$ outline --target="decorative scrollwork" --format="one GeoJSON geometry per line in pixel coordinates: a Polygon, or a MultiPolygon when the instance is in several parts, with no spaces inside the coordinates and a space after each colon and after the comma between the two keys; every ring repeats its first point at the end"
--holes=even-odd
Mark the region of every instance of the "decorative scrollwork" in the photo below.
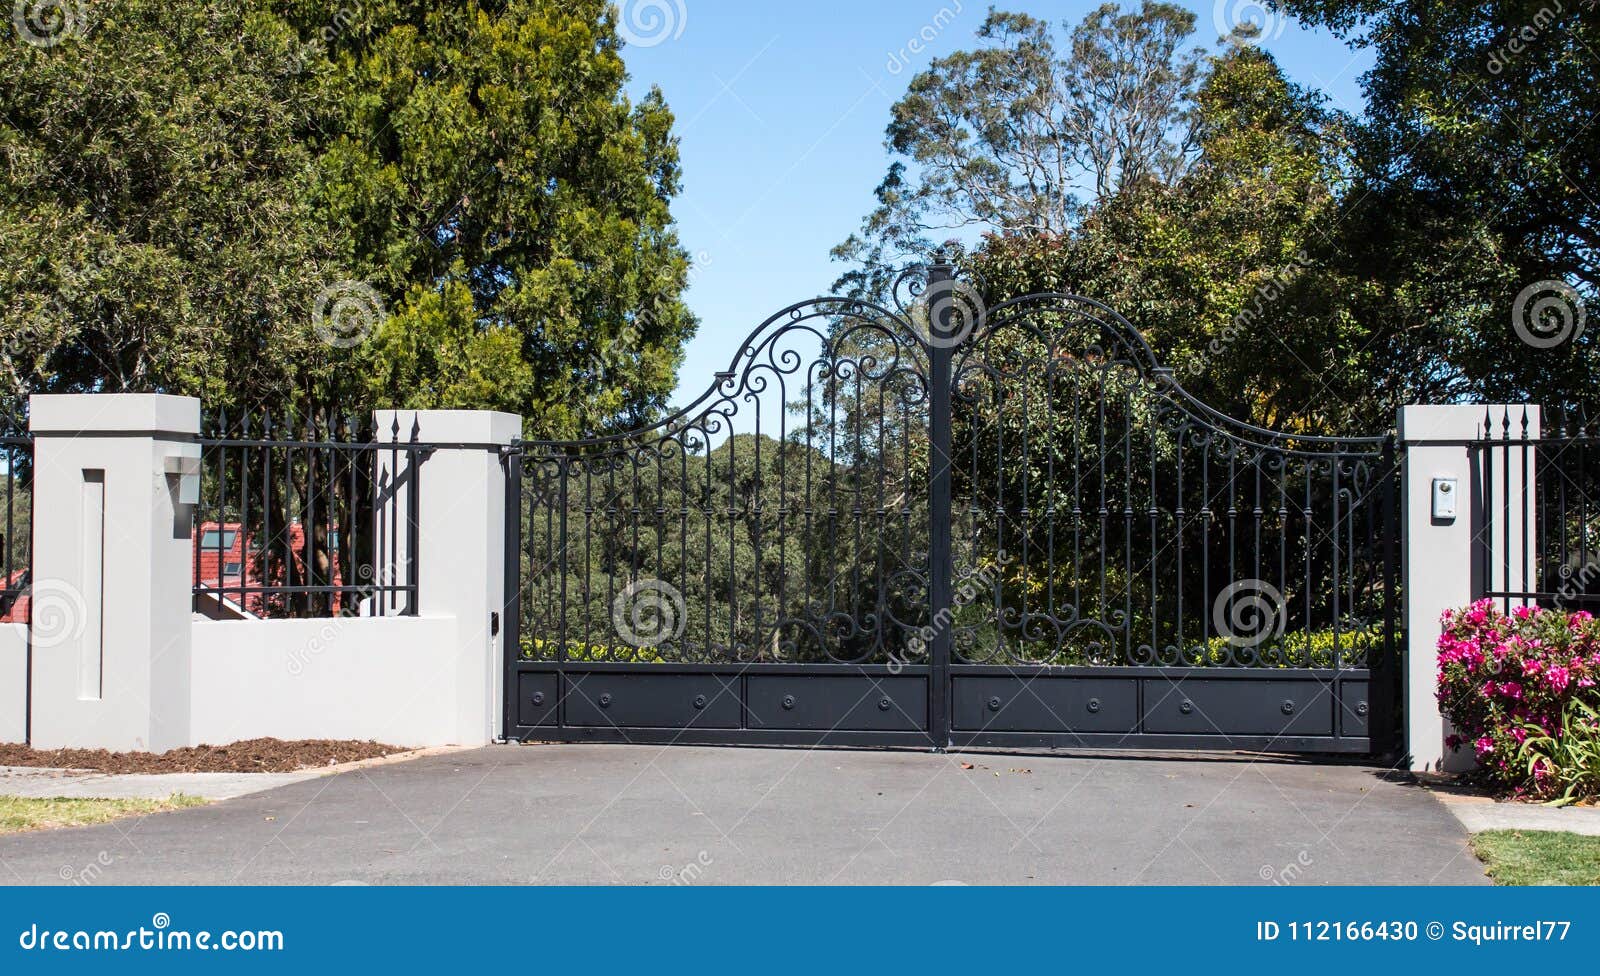
{"type": "Polygon", "coordinates": [[[1030,295],[988,307],[966,270],[943,261],[906,270],[893,281],[891,309],[860,299],[819,298],[782,309],[755,329],[700,398],[641,430],[577,440],[524,442],[520,462],[525,494],[523,654],[533,659],[625,662],[927,664],[935,641],[960,665],[1210,668],[1347,668],[1368,666],[1393,640],[1385,625],[1395,595],[1392,553],[1384,548],[1395,483],[1394,450],[1385,438],[1336,438],[1268,430],[1222,415],[1187,392],[1131,324],[1100,302],[1065,294],[1030,295]],[[647,575],[670,583],[685,597],[684,633],[652,648],[628,647],[606,630],[603,608],[613,593],[647,575]],[[1232,641],[1211,620],[1211,603],[1225,587],[1253,579],[1281,593],[1283,625],[1257,644],[1232,641]],[[950,346],[934,328],[929,295],[952,280],[978,292],[982,315],[950,346]],[[947,569],[935,559],[930,522],[934,464],[950,469],[953,546],[947,569]],[[983,574],[982,597],[933,608],[934,573],[952,572],[947,592],[983,574]],[[948,448],[932,443],[934,408],[948,402],[948,448]]]}

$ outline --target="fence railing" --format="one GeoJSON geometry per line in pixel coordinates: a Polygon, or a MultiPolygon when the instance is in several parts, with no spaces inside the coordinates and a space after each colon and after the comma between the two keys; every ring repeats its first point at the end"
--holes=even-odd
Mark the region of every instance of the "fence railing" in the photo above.
{"type": "Polygon", "coordinates": [[[28,590],[31,582],[32,440],[21,412],[0,405],[0,477],[5,482],[0,489],[0,570],[0,622],[27,622],[29,618],[28,590]]]}
{"type": "Polygon", "coordinates": [[[1482,523],[1474,581],[1477,598],[1492,598],[1506,609],[1526,605],[1600,611],[1600,423],[1581,410],[1545,408],[1540,429],[1535,430],[1525,412],[1520,419],[1508,414],[1483,437],[1470,445],[1480,491],[1482,523]]]}
{"type": "Polygon", "coordinates": [[[193,586],[195,611],[217,619],[416,615],[418,602],[420,468],[433,448],[418,442],[418,429],[402,430],[397,420],[388,430],[375,430],[370,422],[316,410],[299,415],[253,414],[207,417],[201,440],[201,492],[193,528],[193,586]]]}

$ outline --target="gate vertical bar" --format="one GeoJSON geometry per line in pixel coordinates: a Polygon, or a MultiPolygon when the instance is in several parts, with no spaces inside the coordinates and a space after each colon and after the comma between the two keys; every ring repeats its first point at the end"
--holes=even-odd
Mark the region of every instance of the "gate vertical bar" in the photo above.
{"type": "Polygon", "coordinates": [[[1383,639],[1378,660],[1368,660],[1370,709],[1368,728],[1372,751],[1375,755],[1388,755],[1400,747],[1397,738],[1399,731],[1395,708],[1400,695],[1399,682],[1403,670],[1397,639],[1399,564],[1398,540],[1402,529],[1397,502],[1401,485],[1395,436],[1391,435],[1384,441],[1380,463],[1384,488],[1381,502],[1383,578],[1383,639]]]}
{"type": "Polygon", "coordinates": [[[518,684],[517,665],[520,655],[522,592],[521,568],[523,551],[522,518],[526,506],[522,491],[522,449],[514,443],[502,456],[506,477],[504,568],[504,602],[501,613],[504,668],[502,739],[511,740],[516,730],[521,694],[518,684]]]}
{"type": "Polygon", "coordinates": [[[929,606],[933,639],[930,649],[929,703],[930,733],[935,751],[944,751],[950,741],[950,667],[953,636],[951,632],[952,563],[951,476],[952,349],[949,340],[955,336],[951,320],[954,310],[948,291],[954,270],[942,251],[935,254],[927,274],[930,401],[929,606]]]}

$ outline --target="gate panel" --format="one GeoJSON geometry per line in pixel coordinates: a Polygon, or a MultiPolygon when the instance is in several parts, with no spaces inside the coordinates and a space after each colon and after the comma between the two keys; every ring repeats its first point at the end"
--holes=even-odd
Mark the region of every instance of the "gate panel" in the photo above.
{"type": "Polygon", "coordinates": [[[1394,579],[1392,518],[1397,472],[1389,440],[1280,434],[1232,421],[1192,399],[1126,321],[1096,302],[1065,295],[1039,295],[998,306],[955,357],[953,383],[954,590],[950,613],[955,708],[967,716],[951,739],[958,744],[1075,743],[1078,732],[1116,731],[1108,744],[1367,752],[1373,745],[1365,723],[1341,722],[1340,714],[1366,715],[1372,667],[1392,654],[1394,579]],[[1033,697],[1033,705],[991,709],[990,720],[974,727],[966,675],[997,668],[1006,678],[989,678],[990,703],[1033,697]],[[1135,710],[1111,709],[1106,680],[1131,668],[1153,676],[1117,685],[1138,698],[1135,710]],[[1048,699],[1032,686],[1048,678],[1048,699]],[[1084,714],[1091,700],[1103,710],[1084,714]]]}
{"type": "Polygon", "coordinates": [[[897,314],[858,301],[820,300],[790,307],[764,323],[696,404],[649,430],[576,442],[525,442],[509,461],[518,489],[513,537],[520,598],[506,613],[514,631],[507,687],[530,689],[508,707],[509,734],[681,741],[857,741],[890,731],[928,745],[926,652],[915,640],[928,621],[928,388],[925,350],[897,314]],[[541,693],[554,705],[534,705],[528,695],[541,693]]]}

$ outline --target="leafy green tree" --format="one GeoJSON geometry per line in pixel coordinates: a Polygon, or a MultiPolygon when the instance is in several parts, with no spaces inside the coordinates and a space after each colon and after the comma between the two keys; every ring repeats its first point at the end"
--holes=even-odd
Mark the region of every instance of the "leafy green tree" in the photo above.
{"type": "Polygon", "coordinates": [[[1359,314],[1395,338],[1403,366],[1414,371],[1409,393],[1428,398],[1475,396],[1556,403],[1591,400],[1597,374],[1595,329],[1579,327],[1600,305],[1600,208],[1594,193],[1600,136],[1587,122],[1600,110],[1600,25],[1592,3],[1556,0],[1495,0],[1473,4],[1436,0],[1283,0],[1278,5],[1307,23],[1325,26],[1375,55],[1375,65],[1362,80],[1368,107],[1359,131],[1357,167],[1338,222],[1350,276],[1361,283],[1359,314]],[[1567,291],[1537,284],[1562,282],[1567,291]]]}
{"type": "Polygon", "coordinates": [[[51,46],[36,45],[10,29],[0,41],[0,260],[0,334],[4,335],[3,380],[9,396],[33,390],[174,391],[223,400],[290,399],[327,369],[309,322],[311,284],[338,272],[319,217],[304,191],[314,154],[304,138],[307,92],[280,69],[294,36],[286,25],[239,4],[134,2],[89,7],[87,36],[68,35],[51,46]]]}
{"type": "Polygon", "coordinates": [[[0,310],[6,390],[150,390],[199,394],[213,406],[245,407],[337,398],[349,405],[492,407],[521,410],[534,434],[566,434],[631,424],[660,410],[694,321],[680,300],[688,268],[668,211],[679,182],[671,115],[657,92],[632,105],[621,90],[626,76],[611,15],[602,0],[387,1],[338,9],[305,0],[260,7],[235,0],[88,3],[83,28],[44,46],[12,31],[0,43],[0,157],[8,167],[0,191],[0,310]]]}
{"type": "Polygon", "coordinates": [[[1190,118],[1197,157],[1188,171],[1171,183],[1149,182],[1101,202],[1069,235],[1049,236],[1018,234],[990,236],[970,257],[993,302],[1033,292],[1066,290],[1101,300],[1131,319],[1185,386],[1223,413],[1284,430],[1367,433],[1387,427],[1394,405],[1389,391],[1370,382],[1389,366],[1362,348],[1373,332],[1352,310],[1349,294],[1357,287],[1343,271],[1327,230],[1336,220],[1348,162],[1348,120],[1326,109],[1316,95],[1288,82],[1272,57],[1258,48],[1239,45],[1210,60],[1190,118]]]}
{"type": "MultiPolygon", "coordinates": [[[[313,50],[307,64],[321,99],[311,119],[319,151],[312,195],[329,228],[343,228],[341,260],[390,300],[396,334],[429,318],[407,313],[417,286],[471,294],[478,329],[513,328],[521,337],[520,349],[493,344],[509,377],[537,436],[577,435],[640,422],[661,407],[673,386],[681,348],[695,323],[678,296],[686,285],[688,261],[676,238],[668,206],[680,178],[671,115],[658,91],[632,106],[621,91],[626,75],[608,8],[603,1],[387,2],[365,4],[347,27],[313,50]]],[[[302,37],[314,36],[327,17],[325,4],[300,3],[291,19],[302,37]]],[[[444,374],[439,389],[460,389],[444,374]]]]}

